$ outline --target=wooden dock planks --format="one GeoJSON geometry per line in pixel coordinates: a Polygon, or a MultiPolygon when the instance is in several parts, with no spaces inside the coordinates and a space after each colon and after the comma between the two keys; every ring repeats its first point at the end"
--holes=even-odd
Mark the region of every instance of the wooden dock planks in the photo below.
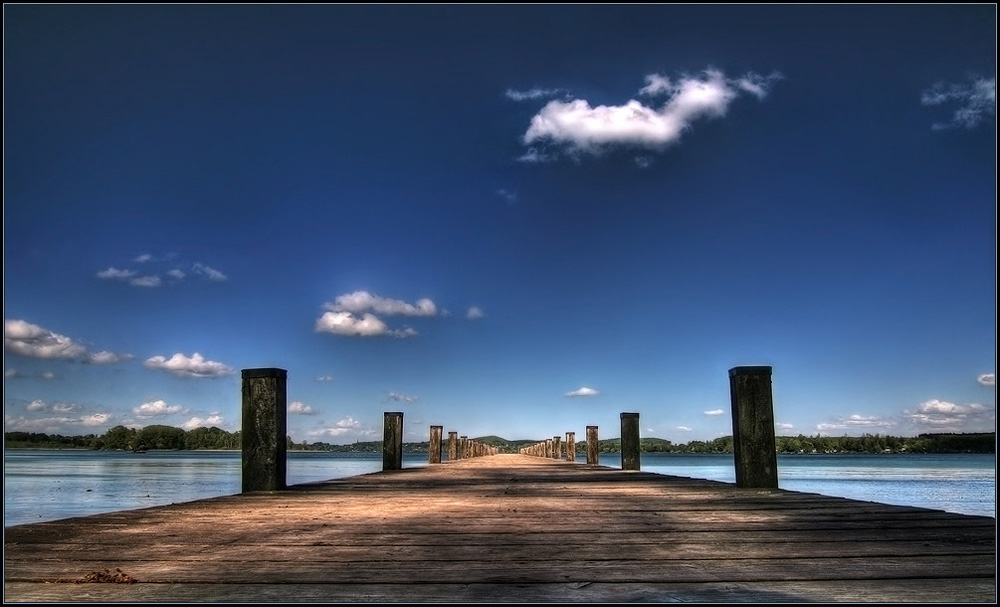
{"type": "Polygon", "coordinates": [[[10,602],[622,602],[994,602],[996,598],[995,519],[778,490],[738,489],[735,485],[516,455],[498,455],[296,486],[280,492],[247,494],[5,529],[5,601],[10,602]],[[138,583],[73,583],[104,569],[124,571],[138,583]]]}

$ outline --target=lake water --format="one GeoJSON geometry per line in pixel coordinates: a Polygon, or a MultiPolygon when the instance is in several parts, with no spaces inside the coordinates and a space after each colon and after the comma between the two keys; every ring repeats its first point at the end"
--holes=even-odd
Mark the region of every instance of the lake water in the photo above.
{"type": "MultiPolygon", "coordinates": [[[[147,507],[241,493],[241,456],[240,452],[175,451],[142,453],[60,450],[7,450],[4,454],[4,526],[147,507]]],[[[995,456],[991,454],[893,455],[782,455],[778,457],[779,486],[784,489],[884,503],[920,507],[972,515],[996,516],[995,456]]],[[[289,485],[376,472],[382,467],[381,455],[308,452],[289,452],[285,477],[289,485]]],[[[641,454],[641,470],[663,474],[735,483],[732,455],[641,454]]],[[[427,454],[404,454],[404,468],[427,465],[427,454]]],[[[620,454],[602,454],[600,464],[620,469],[620,454]]]]}

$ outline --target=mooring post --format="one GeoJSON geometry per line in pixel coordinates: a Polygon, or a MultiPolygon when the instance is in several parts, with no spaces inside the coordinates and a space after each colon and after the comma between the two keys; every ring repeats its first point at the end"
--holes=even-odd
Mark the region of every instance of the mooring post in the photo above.
{"type": "Polygon", "coordinates": [[[621,448],[622,470],[640,470],[640,458],[639,453],[640,449],[639,432],[639,413],[626,413],[624,412],[620,414],[621,422],[621,448]]]}
{"type": "Polygon", "coordinates": [[[598,426],[586,426],[586,456],[588,465],[598,465],[598,426]]]}
{"type": "Polygon", "coordinates": [[[566,455],[565,460],[571,462],[576,462],[575,432],[566,432],[566,455]]]}
{"type": "Polygon", "coordinates": [[[468,440],[469,440],[467,436],[460,436],[460,458],[465,459],[469,458],[468,449],[468,440]]]}
{"type": "Polygon", "coordinates": [[[383,464],[383,471],[402,470],[403,412],[384,412],[383,464]]]}
{"type": "Polygon", "coordinates": [[[242,450],[242,491],[276,491],[286,488],[286,414],[287,370],[275,368],[242,369],[242,429],[241,434],[242,450]]]}
{"type": "Polygon", "coordinates": [[[553,449],[552,458],[557,460],[561,459],[561,437],[556,436],[552,438],[553,442],[553,449]]]}
{"type": "Polygon", "coordinates": [[[544,453],[543,457],[548,459],[552,459],[552,450],[553,452],[552,445],[552,439],[546,439],[544,442],[545,447],[544,448],[544,453]]]}
{"type": "Polygon", "coordinates": [[[441,463],[442,445],[442,438],[443,426],[437,425],[431,425],[430,430],[428,456],[428,462],[432,464],[437,463],[441,463]]]}
{"type": "Polygon", "coordinates": [[[451,461],[458,459],[458,433],[454,431],[449,431],[448,446],[448,459],[451,461]]]}
{"type": "Polygon", "coordinates": [[[746,366],[733,368],[729,370],[730,384],[736,485],[742,488],[778,488],[778,481],[771,379],[772,366],[746,366]]]}

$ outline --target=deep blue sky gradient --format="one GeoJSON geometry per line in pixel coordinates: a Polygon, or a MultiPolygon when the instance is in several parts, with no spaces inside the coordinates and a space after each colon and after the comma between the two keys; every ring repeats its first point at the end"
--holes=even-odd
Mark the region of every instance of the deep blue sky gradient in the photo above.
{"type": "Polygon", "coordinates": [[[643,434],[684,442],[730,434],[728,368],[772,364],[778,434],[896,434],[995,430],[996,270],[996,94],[973,125],[952,123],[973,83],[996,82],[996,5],[831,6],[692,6],[4,5],[5,166],[4,199],[5,429],[68,434],[99,433],[116,424],[240,427],[239,369],[278,366],[289,373],[289,432],[295,440],[342,442],[380,438],[383,410],[404,410],[407,440],[424,440],[431,423],[465,434],[540,439],[598,424],[604,436],[618,436],[618,413],[638,410],[643,434]],[[699,77],[714,68],[732,82],[746,74],[773,75],[764,98],[738,94],[719,117],[693,119],[677,141],[659,148],[612,143],[593,154],[543,141],[548,159],[530,162],[524,136],[546,103],[585,100],[589,105],[660,104],[638,94],[648,75],[699,77]],[[343,335],[316,330],[317,321],[340,296],[361,292],[405,303],[433,300],[433,317],[372,313],[392,331],[413,330],[411,337],[343,335]],[[198,354],[216,365],[196,377],[149,367],[147,360],[198,354]],[[104,364],[34,347],[56,335],[120,361],[104,364]],[[36,327],[35,341],[18,347],[12,325],[36,327]],[[508,93],[534,89],[551,94],[517,102],[508,93]],[[938,105],[922,102],[932,90],[956,92],[938,105]],[[122,279],[98,277],[111,269],[133,273],[122,279]],[[128,281],[156,275],[158,287],[128,281]],[[596,395],[567,397],[585,386],[596,395]]]}

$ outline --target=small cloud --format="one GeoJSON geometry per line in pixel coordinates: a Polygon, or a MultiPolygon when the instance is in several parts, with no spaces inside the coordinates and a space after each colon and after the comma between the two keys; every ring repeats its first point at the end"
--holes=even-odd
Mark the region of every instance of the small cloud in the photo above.
{"type": "Polygon", "coordinates": [[[338,296],[335,301],[324,304],[327,311],[316,321],[315,328],[316,332],[327,332],[340,335],[365,337],[385,335],[401,338],[413,337],[419,334],[413,328],[391,329],[375,314],[426,317],[436,316],[438,312],[435,302],[426,298],[420,299],[412,304],[404,301],[379,297],[366,291],[358,291],[338,296]]]}
{"type": "Polygon", "coordinates": [[[775,425],[777,430],[787,431],[792,430],[794,429],[794,425],[789,423],[776,423],[775,425]]]}
{"type": "Polygon", "coordinates": [[[404,402],[402,403],[412,404],[420,399],[416,396],[400,392],[388,392],[386,398],[387,401],[404,402]]]}
{"type": "Polygon", "coordinates": [[[65,336],[20,319],[5,319],[5,331],[4,342],[5,350],[18,355],[34,358],[47,359],[59,359],[96,364],[107,364],[117,362],[129,358],[125,355],[118,355],[104,351],[96,353],[89,353],[86,347],[65,336]]]}
{"type": "Polygon", "coordinates": [[[225,423],[224,417],[217,413],[212,413],[205,419],[196,416],[191,418],[182,424],[182,428],[186,430],[192,430],[201,427],[222,427],[225,423]]]}
{"type": "Polygon", "coordinates": [[[993,121],[995,117],[995,77],[991,78],[977,78],[966,84],[954,84],[938,83],[924,91],[921,96],[921,103],[926,106],[948,105],[957,106],[949,122],[932,124],[932,129],[941,130],[957,127],[971,129],[982,123],[993,121]]]}
{"type": "Polygon", "coordinates": [[[144,276],[140,276],[129,280],[129,284],[133,286],[146,287],[151,288],[160,286],[161,282],[162,282],[158,275],[146,275],[144,276]]]}
{"type": "Polygon", "coordinates": [[[308,405],[302,402],[298,401],[294,401],[289,403],[287,409],[289,413],[301,415],[312,415],[314,412],[312,408],[308,405]]]}
{"type": "Polygon", "coordinates": [[[335,381],[333,377],[329,375],[321,375],[316,378],[316,381],[323,382],[330,382],[335,381]]]}
{"type": "Polygon", "coordinates": [[[168,405],[164,400],[158,400],[144,403],[137,407],[133,408],[133,413],[138,416],[146,418],[151,417],[157,417],[171,415],[179,413],[183,411],[183,407],[176,405],[168,405]]]}
{"type": "Polygon", "coordinates": [[[27,410],[32,412],[44,410],[48,407],[43,401],[37,399],[34,400],[26,406],[27,410]]]}
{"type": "Polygon", "coordinates": [[[172,278],[177,280],[181,280],[185,278],[186,274],[180,269],[175,268],[166,272],[167,275],[172,278]]]}
{"type": "Polygon", "coordinates": [[[51,380],[56,378],[56,374],[54,372],[50,371],[45,371],[41,374],[41,378],[47,380],[51,380]]]}
{"type": "Polygon", "coordinates": [[[508,206],[514,205],[517,202],[518,196],[516,192],[511,191],[504,189],[498,189],[496,192],[497,195],[504,199],[504,200],[508,206]]]}
{"type": "Polygon", "coordinates": [[[639,91],[644,96],[668,96],[662,106],[653,108],[633,99],[619,106],[592,105],[587,100],[550,101],[533,117],[521,141],[529,148],[521,160],[527,162],[541,162],[561,154],[576,158],[584,154],[599,155],[611,147],[626,146],[658,151],[678,142],[697,120],[724,116],[732,102],[743,93],[763,99],[773,83],[782,77],[776,72],[766,77],[750,72],[735,79],[727,78],[720,70],[708,69],[698,76],[685,76],[675,81],[657,74],[646,76],[647,85],[639,91]]]}
{"type": "Polygon", "coordinates": [[[653,164],[654,158],[647,156],[641,156],[634,159],[637,166],[641,169],[645,169],[649,167],[653,164]]]}
{"type": "Polygon", "coordinates": [[[981,375],[977,378],[978,383],[984,386],[989,387],[995,387],[995,373],[989,373],[981,375]]]}
{"type": "Polygon", "coordinates": [[[904,411],[904,417],[919,427],[937,432],[983,432],[995,430],[995,405],[973,404],[958,404],[936,399],[931,399],[920,404],[915,411],[904,411]]]}
{"type": "Polygon", "coordinates": [[[114,267],[110,267],[97,273],[96,276],[101,279],[106,280],[126,280],[135,276],[135,271],[120,269],[114,267]]]}
{"type": "Polygon", "coordinates": [[[69,403],[57,403],[52,405],[52,411],[58,413],[68,413],[74,411],[79,407],[75,404],[69,403]]]}
{"type": "Polygon", "coordinates": [[[484,318],[485,314],[482,309],[476,306],[471,306],[468,310],[466,314],[466,318],[472,320],[484,318]]]}
{"type": "Polygon", "coordinates": [[[105,425],[109,422],[112,416],[107,413],[96,413],[81,417],[79,421],[80,425],[87,427],[93,427],[105,425]]]}
{"type": "Polygon", "coordinates": [[[362,436],[375,434],[374,430],[361,430],[361,423],[351,417],[347,417],[337,422],[331,426],[310,432],[308,436],[317,437],[335,437],[344,435],[353,432],[362,436]]]}
{"type": "Polygon", "coordinates": [[[692,431],[692,428],[685,426],[677,426],[676,429],[683,432],[688,432],[692,431]]]}
{"type": "Polygon", "coordinates": [[[193,273],[200,276],[209,281],[216,282],[227,281],[227,276],[221,272],[201,263],[195,263],[192,268],[193,273]]]}
{"type": "Polygon", "coordinates": [[[556,96],[564,92],[560,89],[544,89],[536,87],[525,91],[520,91],[508,88],[505,92],[505,97],[515,101],[523,101],[556,96]]]}
{"type": "Polygon", "coordinates": [[[724,414],[724,411],[721,409],[715,409],[713,410],[708,410],[703,412],[704,415],[709,416],[720,416],[724,414]]]}
{"type": "Polygon", "coordinates": [[[816,426],[817,432],[824,433],[857,430],[887,430],[897,427],[897,422],[892,419],[874,416],[865,416],[857,414],[853,414],[846,417],[842,417],[833,422],[821,423],[816,426]]]}
{"type": "Polygon", "coordinates": [[[144,366],[150,369],[167,371],[179,377],[220,378],[234,373],[232,368],[220,362],[207,360],[200,354],[196,352],[190,358],[180,353],[175,353],[169,360],[162,356],[153,356],[145,361],[144,366]]]}
{"type": "Polygon", "coordinates": [[[137,263],[145,263],[153,260],[153,256],[149,254],[141,254],[133,260],[137,263]]]}
{"type": "Polygon", "coordinates": [[[27,377],[26,375],[20,372],[13,368],[8,368],[5,370],[4,377],[6,379],[21,379],[27,377]]]}
{"type": "Polygon", "coordinates": [[[582,387],[578,389],[566,393],[565,396],[570,398],[575,397],[590,397],[598,395],[600,393],[596,390],[588,387],[582,387]]]}

